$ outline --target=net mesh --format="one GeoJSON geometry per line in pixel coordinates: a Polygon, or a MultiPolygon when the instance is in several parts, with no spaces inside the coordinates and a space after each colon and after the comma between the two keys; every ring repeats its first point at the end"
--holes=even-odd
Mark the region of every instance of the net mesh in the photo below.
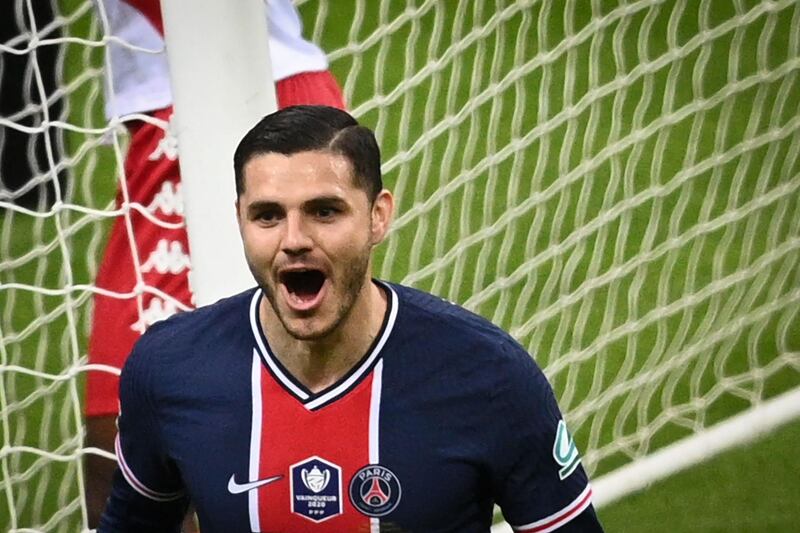
{"type": "Polygon", "coordinates": [[[82,405],[92,294],[98,290],[93,282],[111,221],[137,207],[114,210],[114,196],[118,180],[123,184],[122,163],[126,140],[121,116],[107,121],[103,111],[103,81],[106,74],[104,51],[111,39],[91,1],[82,0],[14,0],[0,4],[0,88],[2,92],[0,120],[0,153],[2,160],[0,179],[0,422],[2,426],[0,529],[12,531],[78,531],[86,527],[82,457],[100,450],[86,448],[82,405]]]}
{"type": "Polygon", "coordinates": [[[346,6],[333,2],[301,2],[307,30],[325,47],[356,117],[375,127],[384,153],[384,177],[399,199],[399,214],[377,266],[381,276],[423,288],[460,303],[508,329],[528,349],[548,375],[585,455],[583,464],[597,476],[800,384],[800,267],[800,79],[800,6],[795,2],[595,1],[589,2],[359,2],[346,6]]]}
{"type": "MultiPolygon", "coordinates": [[[[377,252],[377,275],[431,291],[478,312],[510,331],[546,370],[591,473],[599,476],[800,384],[800,5],[796,1],[592,0],[494,2],[301,0],[297,3],[308,35],[326,50],[353,114],[375,130],[383,151],[385,182],[395,192],[399,212],[388,240],[377,252]]],[[[110,38],[89,2],[14,0],[3,4],[0,21],[14,21],[0,39],[2,172],[0,186],[0,420],[2,424],[0,522],[13,530],[73,531],[85,524],[80,457],[86,453],[80,412],[93,278],[110,221],[126,213],[113,210],[114,183],[120,179],[125,140],[118,120],[106,121],[102,112],[103,50],[110,38]],[[7,166],[26,153],[27,173],[7,166]],[[7,95],[13,78],[21,99],[15,106],[7,95]],[[22,150],[10,150],[15,135],[25,139],[22,150]]]]}

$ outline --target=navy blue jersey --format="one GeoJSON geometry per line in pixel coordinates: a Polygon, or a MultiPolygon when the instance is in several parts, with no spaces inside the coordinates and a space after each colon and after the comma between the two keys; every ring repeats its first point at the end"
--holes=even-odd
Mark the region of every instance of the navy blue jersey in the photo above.
{"type": "Polygon", "coordinates": [[[601,531],[591,506],[591,489],[547,380],[528,354],[509,335],[482,318],[431,295],[402,286],[382,283],[390,301],[382,328],[372,346],[351,371],[326,390],[314,394],[292,377],[273,354],[258,321],[261,292],[255,289],[192,312],[180,314],[151,328],[139,341],[123,369],[117,453],[120,467],[99,531],[177,531],[188,501],[194,502],[203,533],[249,531],[276,532],[329,531],[426,531],[488,532],[495,502],[516,530],[545,532],[580,523],[583,531],[601,531]]]}

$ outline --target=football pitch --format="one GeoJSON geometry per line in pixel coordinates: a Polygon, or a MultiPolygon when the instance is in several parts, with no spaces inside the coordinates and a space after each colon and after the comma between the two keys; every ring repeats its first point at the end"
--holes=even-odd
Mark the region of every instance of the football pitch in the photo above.
{"type": "MultiPolygon", "coordinates": [[[[547,372],[593,478],[800,385],[800,48],[797,37],[800,12],[797,2],[669,2],[594,2],[595,15],[578,2],[385,2],[299,2],[306,33],[331,54],[331,68],[345,88],[353,114],[377,132],[384,158],[385,183],[397,196],[398,213],[390,239],[378,251],[375,274],[388,280],[408,283],[469,307],[512,332],[547,372]]],[[[4,444],[0,457],[0,531],[7,524],[50,531],[74,531],[80,522],[81,374],[69,374],[85,357],[90,308],[90,286],[111,217],[99,214],[112,202],[119,155],[95,133],[68,133],[65,138],[70,165],[68,203],[91,210],[68,209],[46,218],[0,209],[0,377],[4,444]],[[57,380],[9,369],[13,366],[65,377],[57,380]]],[[[800,520],[800,462],[797,457],[800,427],[796,421],[747,446],[730,451],[598,511],[607,531],[791,531],[800,520]]],[[[96,83],[85,82],[69,94],[69,123],[100,128],[104,121],[96,83]]],[[[87,63],[102,66],[102,49],[68,44],[64,78],[78,80],[87,63]]],[[[89,12],[70,23],[72,35],[91,36],[89,12]]],[[[61,1],[68,14],[82,2],[61,1]]]]}
{"type": "Polygon", "coordinates": [[[767,532],[782,533],[796,530],[798,517],[798,495],[800,490],[800,458],[792,450],[800,440],[800,423],[795,422],[750,445],[729,451],[703,464],[662,481],[640,493],[632,495],[599,511],[599,515],[609,532],[634,532],[643,531],[664,533],[679,532],[767,532]]]}

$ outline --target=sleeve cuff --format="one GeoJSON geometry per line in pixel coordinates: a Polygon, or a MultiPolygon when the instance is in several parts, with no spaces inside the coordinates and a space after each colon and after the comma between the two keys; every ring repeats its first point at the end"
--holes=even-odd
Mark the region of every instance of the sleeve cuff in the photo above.
{"type": "Polygon", "coordinates": [[[128,483],[136,492],[149,499],[160,502],[167,502],[176,500],[181,498],[184,494],[183,490],[172,492],[160,492],[149,488],[136,477],[126,462],[122,452],[119,435],[116,436],[115,443],[115,450],[120,470],[123,476],[128,483]]]}
{"type": "Polygon", "coordinates": [[[523,525],[512,525],[513,530],[518,532],[537,533],[546,533],[554,531],[561,527],[580,514],[592,503],[592,491],[591,486],[587,484],[586,488],[570,503],[560,510],[548,516],[534,522],[523,525]]]}

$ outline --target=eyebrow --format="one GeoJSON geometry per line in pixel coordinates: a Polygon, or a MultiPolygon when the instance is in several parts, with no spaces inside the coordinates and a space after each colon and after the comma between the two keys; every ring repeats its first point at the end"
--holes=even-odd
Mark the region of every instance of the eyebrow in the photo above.
{"type": "MultiPolygon", "coordinates": [[[[345,208],[349,205],[346,200],[336,195],[327,195],[311,198],[303,203],[303,208],[312,208],[322,206],[333,206],[341,208],[345,208]]],[[[286,208],[280,203],[275,201],[265,200],[257,200],[247,206],[247,210],[248,214],[257,213],[270,210],[278,210],[282,211],[286,208]]]]}
{"type": "Polygon", "coordinates": [[[270,210],[281,210],[284,208],[278,202],[268,201],[255,201],[247,206],[247,213],[251,215],[257,213],[270,210]]]}
{"type": "Polygon", "coordinates": [[[342,198],[338,196],[334,195],[326,196],[315,197],[303,203],[304,207],[330,206],[330,205],[342,208],[348,206],[348,203],[342,198]]]}

